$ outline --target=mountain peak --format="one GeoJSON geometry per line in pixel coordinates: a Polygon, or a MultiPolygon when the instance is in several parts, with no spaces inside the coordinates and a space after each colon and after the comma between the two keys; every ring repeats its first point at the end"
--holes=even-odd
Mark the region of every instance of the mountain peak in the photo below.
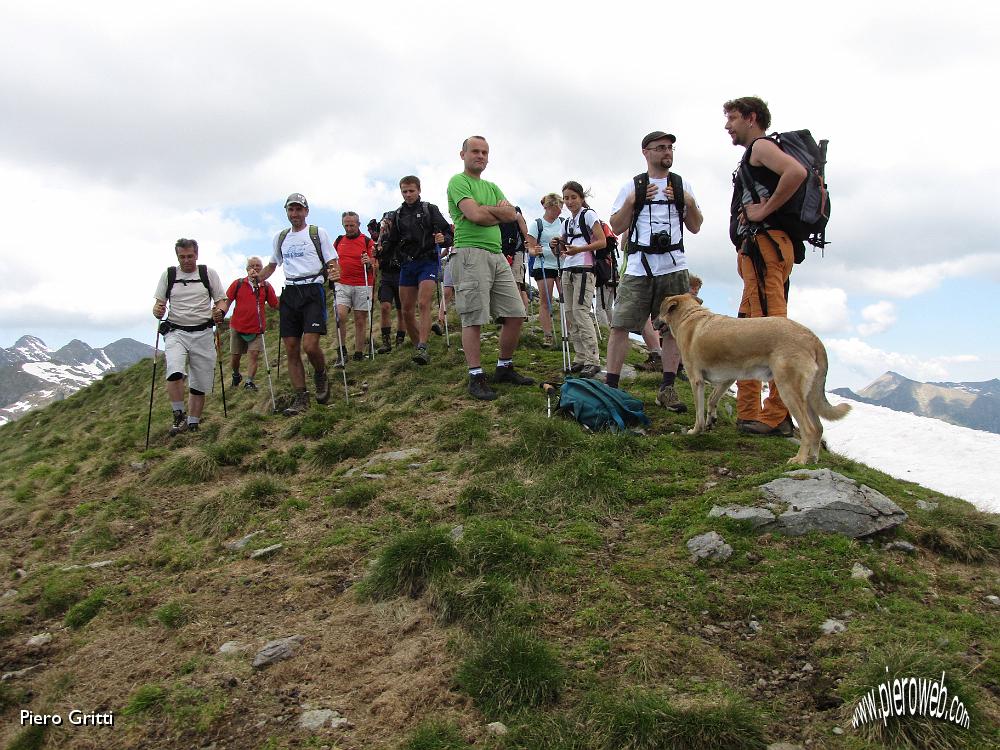
{"type": "Polygon", "coordinates": [[[50,360],[51,351],[44,341],[34,336],[28,335],[24,335],[17,340],[10,351],[20,355],[23,361],[34,362],[50,360]]]}

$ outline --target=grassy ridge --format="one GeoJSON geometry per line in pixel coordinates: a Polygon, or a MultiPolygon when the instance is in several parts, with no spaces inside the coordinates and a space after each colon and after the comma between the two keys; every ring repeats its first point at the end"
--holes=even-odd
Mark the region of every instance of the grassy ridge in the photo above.
{"type": "MultiPolygon", "coordinates": [[[[44,662],[43,669],[0,686],[0,746],[17,741],[16,711],[104,707],[117,713],[114,747],[189,747],[207,740],[234,747],[336,747],[489,748],[761,748],[781,739],[842,748],[906,747],[932,736],[938,747],[981,747],[998,740],[997,609],[986,602],[1000,571],[1000,529],[995,516],[828,453],[821,463],[887,494],[912,517],[897,535],[921,547],[917,556],[881,551],[881,543],[830,536],[757,537],[742,523],[706,517],[711,505],[750,501],[757,485],[779,476],[796,447],[787,441],[739,436],[730,422],[694,439],[683,434],[694,415],[667,415],[652,404],[659,377],[644,374],[628,389],[643,398],[653,422],[647,436],[586,434],[574,423],[548,417],[538,389],[501,387],[498,401],[482,404],[466,397],[462,355],[435,339],[427,368],[409,364],[410,349],[348,367],[354,393],[367,381],[368,392],[346,404],[335,387],[333,403],[292,420],[270,415],[268,392],[227,391],[229,419],[213,394],[202,432],[169,441],[169,407],[159,382],[150,451],[144,451],[150,368],[148,360],[0,429],[0,568],[15,594],[0,604],[0,637],[6,672],[44,662]],[[973,714],[971,731],[915,722],[892,733],[850,729],[853,706],[884,668],[946,671],[973,714]],[[294,632],[304,635],[303,653],[261,673],[216,651],[228,639],[254,646],[294,632]],[[338,707],[356,726],[321,739],[295,727],[299,705],[338,707]],[[692,535],[715,529],[736,551],[723,565],[691,564],[684,544],[692,535]],[[846,612],[847,632],[821,637],[818,624],[846,612]],[[47,630],[56,637],[41,653],[25,647],[28,637],[47,630]],[[264,561],[248,560],[249,551],[280,543],[282,550],[264,561]],[[482,726],[499,719],[511,729],[503,738],[488,738],[482,726]],[[419,456],[398,462],[376,454],[417,447],[419,456]],[[850,578],[855,561],[875,571],[870,583],[850,578]],[[243,551],[228,550],[225,542],[259,530],[243,551]],[[64,570],[109,558],[112,566],[64,570]],[[919,498],[939,503],[930,512],[915,505],[919,498]]],[[[556,378],[560,359],[529,332],[516,359],[521,370],[556,378]]],[[[34,746],[85,747],[96,736],[57,728],[40,734],[34,746]]],[[[484,345],[484,362],[496,351],[491,336],[484,345]]],[[[289,394],[283,365],[278,397],[289,394]]]]}

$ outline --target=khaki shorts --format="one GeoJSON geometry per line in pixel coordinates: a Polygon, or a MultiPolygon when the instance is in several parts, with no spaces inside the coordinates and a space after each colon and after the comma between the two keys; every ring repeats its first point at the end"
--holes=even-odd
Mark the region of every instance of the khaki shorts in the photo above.
{"type": "Polygon", "coordinates": [[[633,332],[641,331],[648,318],[657,316],[663,300],[670,296],[688,293],[690,288],[688,271],[686,269],[668,274],[650,277],[625,275],[619,283],[617,297],[613,310],[611,324],[612,328],[623,328],[633,332]]]}
{"type": "Polygon", "coordinates": [[[358,286],[345,285],[338,283],[336,286],[336,304],[347,307],[352,310],[361,311],[367,311],[371,310],[371,287],[362,285],[358,286]]]}
{"type": "Polygon", "coordinates": [[[523,289],[524,287],[525,272],[524,261],[525,255],[524,251],[520,251],[514,254],[511,266],[512,275],[519,289],[523,289]]]}
{"type": "Polygon", "coordinates": [[[455,304],[463,327],[484,325],[489,323],[491,318],[524,317],[525,309],[509,266],[503,255],[480,248],[457,248],[449,264],[455,287],[455,304]]]}
{"type": "Polygon", "coordinates": [[[209,394],[213,392],[216,360],[214,329],[210,328],[199,332],[190,332],[172,329],[165,337],[165,377],[167,378],[176,373],[186,374],[188,378],[188,387],[209,394]]]}
{"type": "Polygon", "coordinates": [[[230,339],[230,346],[231,354],[236,355],[241,355],[251,351],[261,351],[263,347],[262,341],[262,337],[258,334],[249,342],[243,339],[241,334],[234,329],[230,329],[231,336],[230,339]]]}

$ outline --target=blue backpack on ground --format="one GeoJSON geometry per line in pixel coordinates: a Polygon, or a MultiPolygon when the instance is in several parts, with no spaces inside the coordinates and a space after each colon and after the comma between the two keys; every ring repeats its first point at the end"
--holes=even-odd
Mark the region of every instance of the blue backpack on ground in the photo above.
{"type": "Polygon", "coordinates": [[[618,389],[612,388],[601,382],[585,378],[569,378],[561,386],[558,408],[585,426],[594,431],[607,429],[614,432],[625,431],[632,427],[649,425],[650,421],[644,412],[642,402],[618,389]]]}

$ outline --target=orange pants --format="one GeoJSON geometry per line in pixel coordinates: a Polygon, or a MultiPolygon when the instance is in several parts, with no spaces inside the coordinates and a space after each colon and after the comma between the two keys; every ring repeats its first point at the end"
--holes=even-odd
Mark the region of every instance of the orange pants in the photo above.
{"type": "MultiPolygon", "coordinates": [[[[740,316],[753,318],[766,317],[759,297],[762,292],[767,304],[767,317],[787,317],[787,300],[785,296],[785,285],[789,278],[794,264],[794,251],[792,242],[786,233],[776,230],[768,230],[773,242],[762,232],[756,236],[766,270],[762,285],[758,287],[758,274],[751,258],[741,250],[738,256],[738,271],[745,284],[739,310],[740,316]]],[[[761,382],[756,380],[738,380],[737,385],[737,418],[741,420],[752,420],[761,422],[771,427],[776,427],[788,417],[788,411],[781,399],[774,381],[770,381],[768,397],[761,406],[761,382]]]]}

